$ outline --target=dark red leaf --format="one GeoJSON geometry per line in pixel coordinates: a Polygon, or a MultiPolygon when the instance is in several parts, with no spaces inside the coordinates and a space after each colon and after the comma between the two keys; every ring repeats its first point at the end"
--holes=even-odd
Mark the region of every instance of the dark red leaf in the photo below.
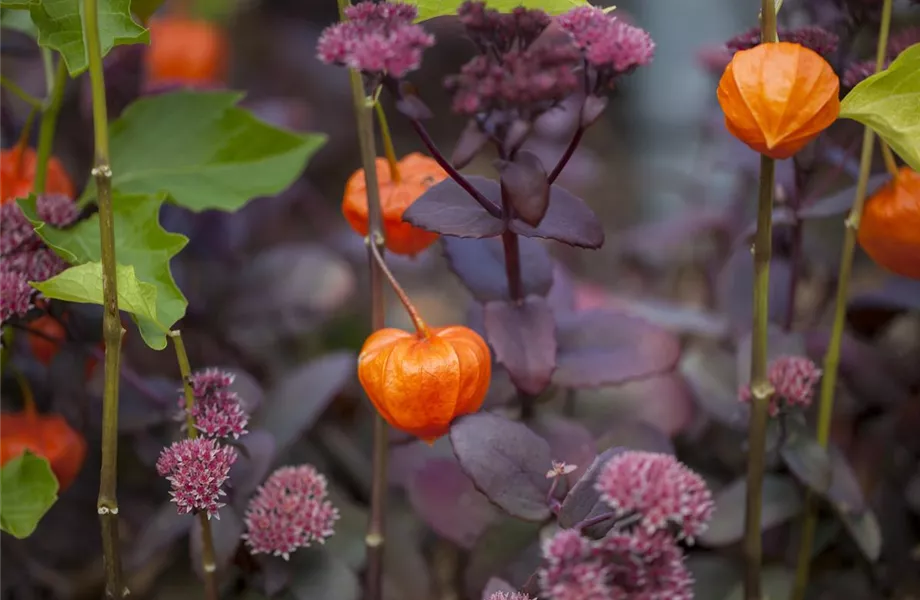
{"type": "Polygon", "coordinates": [[[597,455],[595,439],[585,426],[576,421],[559,416],[543,413],[530,423],[530,427],[549,444],[553,460],[564,462],[577,468],[567,476],[567,480],[573,482],[579,480],[597,455]]]}
{"type": "MultiPolygon", "coordinates": [[[[444,254],[451,269],[479,302],[510,299],[502,243],[497,239],[479,240],[468,240],[445,236],[441,241],[444,254]]],[[[524,295],[546,296],[553,284],[553,275],[552,262],[546,249],[537,241],[521,237],[519,241],[519,248],[524,295]]]]}
{"type": "Polygon", "coordinates": [[[542,392],[550,383],[556,364],[556,326],[552,311],[545,300],[538,296],[530,296],[522,304],[506,301],[492,301],[484,305],[484,319],[486,338],[493,349],[497,362],[505,367],[516,387],[529,394],[536,395],[542,392]]]}
{"type": "Polygon", "coordinates": [[[273,436],[265,430],[251,430],[237,442],[242,446],[240,458],[235,462],[230,471],[230,480],[232,484],[232,490],[233,504],[239,508],[245,508],[250,496],[267,476],[274,462],[276,454],[276,448],[273,436]],[[248,457],[242,456],[243,450],[248,453],[248,457]]]}
{"type": "Polygon", "coordinates": [[[413,474],[407,485],[408,498],[418,515],[438,534],[465,549],[471,549],[481,534],[498,516],[496,508],[477,490],[468,476],[464,473],[455,459],[451,457],[430,460],[413,474]]]}
{"type": "Polygon", "coordinates": [[[827,449],[821,446],[802,420],[788,417],[785,421],[785,438],[780,447],[780,455],[788,468],[797,479],[817,493],[822,496],[826,495],[831,485],[833,475],[831,459],[827,449]]]}
{"type": "MultiPolygon", "coordinates": [[[[753,304],[752,294],[754,279],[753,258],[749,247],[741,246],[736,249],[726,263],[719,274],[717,284],[717,307],[728,314],[733,330],[739,334],[750,330],[752,324],[753,304]]],[[[783,318],[788,308],[788,289],[791,279],[792,270],[788,261],[782,258],[775,258],[771,261],[770,270],[769,316],[771,321],[776,322],[783,318]]]]}
{"type": "Polygon", "coordinates": [[[507,162],[502,165],[500,182],[503,195],[513,207],[515,216],[532,227],[537,227],[548,210],[550,189],[546,171],[538,157],[530,152],[522,150],[518,153],[513,162],[507,162]]]}
{"type": "MultiPolygon", "coordinates": [[[[564,500],[558,516],[558,523],[565,528],[570,528],[583,521],[610,511],[610,507],[600,501],[600,495],[595,488],[597,478],[601,470],[609,460],[623,452],[624,448],[610,448],[596,457],[580,480],[578,480],[564,500]]],[[[598,537],[603,535],[613,526],[613,521],[600,523],[587,530],[589,534],[598,537]]]]}
{"type": "MultiPolygon", "coordinates": [[[[708,530],[699,537],[699,543],[712,547],[722,547],[731,545],[741,540],[744,533],[746,483],[743,477],[714,494],[715,508],[708,530]]],[[[764,477],[763,484],[761,526],[763,531],[790,520],[800,513],[803,503],[799,488],[793,480],[787,477],[768,474],[764,477]]]]}
{"type": "Polygon", "coordinates": [[[592,388],[618,384],[670,371],[676,366],[680,356],[679,340],[671,334],[640,319],[619,312],[603,310],[592,310],[557,316],[558,345],[557,368],[553,378],[554,382],[561,386],[571,388],[592,388]]]}
{"type": "Polygon", "coordinates": [[[551,481],[546,478],[546,472],[551,468],[552,460],[549,446],[544,440],[524,425],[490,413],[478,413],[459,418],[451,425],[450,438],[455,454],[462,468],[481,492],[495,504],[510,514],[521,519],[537,521],[545,519],[551,515],[546,500],[551,481]]]}
{"type": "Polygon", "coordinates": [[[537,564],[531,566],[528,575],[532,573],[539,562],[539,543],[542,524],[537,522],[531,522],[509,517],[505,517],[485,531],[469,554],[468,561],[464,575],[464,581],[467,592],[474,596],[479,594],[496,574],[511,575],[512,567],[533,553],[536,558],[537,564]]]}
{"type": "Polygon", "coordinates": [[[462,169],[470,163],[482,149],[484,145],[488,142],[488,135],[483,132],[476,119],[470,119],[460,136],[456,144],[451,157],[451,162],[455,168],[462,169]]]}
{"type": "Polygon", "coordinates": [[[589,127],[599,119],[607,107],[608,103],[608,96],[598,96],[591,94],[586,97],[581,112],[580,126],[585,129],[589,127]]]}
{"type": "Polygon", "coordinates": [[[522,236],[552,239],[573,246],[594,249],[601,248],[605,238],[602,225],[595,214],[585,202],[558,185],[553,185],[550,189],[549,207],[539,226],[535,228],[517,219],[511,221],[509,228],[514,232],[522,236]]]}
{"type": "Polygon", "coordinates": [[[675,448],[667,435],[659,429],[645,422],[636,420],[622,420],[607,428],[604,433],[599,436],[598,447],[603,448],[613,448],[670,454],[675,454],[675,448]]]}
{"type": "MultiPolygon", "coordinates": [[[[448,178],[431,187],[410,206],[403,214],[403,220],[419,228],[449,236],[465,238],[482,238],[499,236],[506,227],[502,220],[493,216],[452,179],[448,178]]],[[[472,176],[466,179],[493,202],[500,197],[500,188],[497,182],[482,177],[472,176]]]]}

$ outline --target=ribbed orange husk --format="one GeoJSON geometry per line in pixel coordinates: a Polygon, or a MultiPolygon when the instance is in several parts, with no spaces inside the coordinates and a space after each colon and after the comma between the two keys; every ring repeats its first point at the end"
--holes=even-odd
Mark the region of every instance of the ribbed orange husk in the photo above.
{"type": "Polygon", "coordinates": [[[907,167],[902,167],[896,176],[870,198],[865,206],[858,231],[858,240],[865,252],[879,265],[892,272],[905,277],[920,280],[920,174],[907,167]]]}
{"type": "Polygon", "coordinates": [[[26,450],[47,459],[59,483],[60,492],[67,489],[80,471],[85,458],[87,448],[85,438],[72,428],[62,416],[53,414],[40,415],[23,412],[20,413],[0,413],[0,429],[2,433],[0,440],[0,465],[4,465],[10,460],[21,455],[26,450]]]}
{"type": "Polygon", "coordinates": [[[491,376],[491,356],[487,345],[480,335],[463,325],[429,329],[429,337],[392,328],[379,330],[368,337],[359,355],[358,377],[371,402],[390,425],[430,443],[448,432],[450,424],[456,417],[475,412],[480,408],[488,390],[491,376]]]}
{"type": "Polygon", "coordinates": [[[226,35],[220,27],[208,21],[178,16],[165,16],[151,20],[149,25],[150,35],[150,46],[145,55],[145,64],[147,85],[152,86],[177,84],[198,87],[210,87],[222,85],[226,77],[229,49],[229,43],[226,35]]]}
{"type": "MultiPolygon", "coordinates": [[[[0,205],[18,198],[28,197],[33,188],[38,156],[33,148],[24,148],[18,146],[0,151],[0,205]]],[[[48,158],[45,187],[45,194],[62,194],[70,198],[74,198],[74,187],[61,162],[53,156],[48,158]]]]}
{"type": "Polygon", "coordinates": [[[839,79],[828,62],[815,52],[798,44],[785,42],[763,44],[736,53],[725,70],[719,84],[717,95],[725,117],[726,126],[733,135],[756,151],[775,159],[785,159],[792,156],[836,120],[839,113],[839,79]]]}
{"type": "MultiPolygon", "coordinates": [[[[377,158],[375,164],[377,173],[384,230],[387,249],[396,254],[413,256],[437,241],[438,235],[412,226],[402,220],[403,213],[431,186],[445,179],[448,175],[433,159],[418,153],[411,153],[397,163],[400,180],[396,183],[392,180],[388,161],[384,158],[377,158]]],[[[368,205],[364,169],[359,169],[347,180],[342,205],[343,214],[353,229],[364,237],[368,231],[368,205]]]]}

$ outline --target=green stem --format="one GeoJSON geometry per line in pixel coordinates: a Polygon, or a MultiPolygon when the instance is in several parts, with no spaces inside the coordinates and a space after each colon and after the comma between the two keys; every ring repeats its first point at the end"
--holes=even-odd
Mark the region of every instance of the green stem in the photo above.
{"type": "Polygon", "coordinates": [[[97,187],[103,284],[103,338],[105,346],[102,434],[102,460],[97,508],[100,516],[106,577],[106,595],[110,598],[123,598],[129,593],[123,582],[118,530],[117,475],[119,374],[120,351],[123,333],[118,306],[114,225],[111,188],[112,172],[110,165],[107,111],[99,26],[99,13],[98,0],[84,0],[84,37],[86,41],[91,85],[94,126],[95,159],[92,171],[97,187]]]}
{"type": "Polygon", "coordinates": [[[381,103],[378,100],[375,104],[376,112],[379,124],[386,157],[389,165],[391,180],[395,183],[400,183],[401,177],[398,168],[398,162],[386,116],[381,103]]]}
{"type": "MultiPolygon", "coordinates": [[[[383,283],[384,275],[374,255],[375,250],[382,258],[384,251],[384,237],[377,175],[373,109],[375,102],[367,97],[360,73],[350,69],[350,80],[357,126],[360,150],[368,198],[368,260],[370,275],[372,314],[371,326],[374,331],[385,327],[385,312],[383,283]]],[[[365,600],[381,600],[385,536],[388,442],[388,427],[386,422],[379,414],[375,414],[372,447],[372,474],[370,514],[365,541],[366,553],[365,600]]],[[[341,21],[346,19],[344,12],[349,0],[337,0],[341,21]]]]}
{"type": "Polygon", "coordinates": [[[35,109],[41,109],[43,105],[42,101],[27,92],[12,80],[1,74],[0,75],[0,85],[5,88],[35,109]]]}
{"type": "MultiPolygon", "coordinates": [[[[761,155],[757,224],[754,245],[754,291],[753,318],[751,338],[751,362],[750,385],[752,399],[748,438],[749,450],[746,487],[745,524],[743,545],[745,561],[744,578],[744,592],[746,600],[761,600],[762,537],[761,532],[762,498],[763,481],[766,458],[766,438],[769,404],[774,391],[767,377],[769,275],[772,247],[772,217],[775,171],[775,160],[765,155],[761,155]]],[[[761,43],[772,43],[776,41],[777,32],[774,0],[761,0],[761,43]]]]}
{"type": "Polygon", "coordinates": [[[884,163],[887,171],[892,177],[896,177],[898,173],[898,168],[896,160],[893,153],[885,141],[879,140],[879,144],[884,163]]]}
{"type": "MultiPolygon", "coordinates": [[[[827,447],[830,435],[841,346],[844,329],[849,284],[859,225],[865,203],[871,167],[875,134],[867,126],[864,131],[855,199],[853,206],[845,222],[845,231],[836,294],[836,302],[830,341],[824,357],[816,433],[820,446],[827,447]]],[[[793,600],[803,600],[808,584],[815,532],[817,524],[817,498],[809,490],[806,495],[805,507],[795,580],[792,595],[793,600]]],[[[876,61],[876,73],[884,67],[887,49],[892,9],[892,0],[884,0],[878,41],[876,61]]]]}
{"type": "MultiPolygon", "coordinates": [[[[213,536],[207,513],[202,511],[197,514],[201,527],[202,549],[202,567],[205,589],[205,599],[210,600],[218,600],[217,574],[213,536]]],[[[171,330],[168,335],[172,339],[181,376],[186,404],[186,422],[189,439],[196,439],[198,435],[192,411],[195,401],[194,393],[191,383],[191,369],[186,349],[179,330],[171,330]]]]}
{"type": "Polygon", "coordinates": [[[43,113],[40,127],[33,192],[37,195],[44,193],[46,184],[48,162],[52,153],[57,121],[63,98],[68,76],[65,62],[61,58],[58,62],[48,94],[47,104],[43,113]]]}

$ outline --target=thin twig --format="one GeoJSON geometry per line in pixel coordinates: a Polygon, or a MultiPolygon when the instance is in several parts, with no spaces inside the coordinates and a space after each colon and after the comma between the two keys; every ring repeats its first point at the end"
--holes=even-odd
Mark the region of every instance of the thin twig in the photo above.
{"type": "Polygon", "coordinates": [[[579,125],[573,137],[565,151],[548,177],[549,184],[552,185],[561,174],[568,162],[570,160],[581,141],[585,131],[583,126],[579,125]]]}
{"type": "MultiPolygon", "coordinates": [[[[858,230],[866,198],[872,163],[873,147],[875,136],[871,128],[865,127],[854,204],[845,222],[845,233],[837,282],[836,303],[830,341],[824,357],[816,433],[817,440],[821,446],[827,447],[829,441],[842,338],[844,330],[848,291],[858,230]]],[[[809,578],[814,536],[817,523],[817,499],[810,490],[806,494],[805,507],[795,580],[791,597],[795,600],[804,600],[809,578]]],[[[892,0],[884,0],[881,18],[876,60],[876,72],[882,70],[886,57],[892,9],[892,0]]]]}
{"type": "Polygon", "coordinates": [[[68,77],[65,61],[61,58],[58,62],[52,81],[52,87],[49,91],[49,96],[41,120],[35,170],[35,176],[33,184],[33,192],[37,195],[43,194],[45,190],[48,162],[52,153],[57,121],[61,106],[68,77]]]}
{"type": "Polygon", "coordinates": [[[30,94],[12,80],[1,74],[0,75],[0,86],[6,89],[35,109],[41,109],[43,105],[42,100],[30,94]]]}
{"type": "Polygon", "coordinates": [[[102,458],[99,493],[97,507],[101,522],[106,578],[106,593],[109,598],[123,598],[129,593],[123,582],[118,530],[117,475],[119,373],[122,337],[124,333],[118,309],[115,236],[111,189],[112,171],[110,166],[108,124],[99,24],[98,0],[84,0],[84,38],[86,42],[91,85],[94,128],[95,158],[92,173],[96,181],[99,218],[103,287],[103,336],[105,351],[102,433],[102,458]]]}

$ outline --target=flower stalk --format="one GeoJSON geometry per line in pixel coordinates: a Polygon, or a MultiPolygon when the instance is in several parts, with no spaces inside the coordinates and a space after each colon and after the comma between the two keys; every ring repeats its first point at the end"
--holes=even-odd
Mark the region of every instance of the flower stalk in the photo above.
{"type": "Polygon", "coordinates": [[[47,90],[48,96],[44,106],[39,132],[39,139],[37,149],[36,166],[33,191],[36,195],[44,194],[49,160],[52,153],[57,121],[61,106],[68,77],[66,65],[63,59],[59,59],[53,77],[49,78],[52,86],[47,90]]]}
{"type": "Polygon", "coordinates": [[[382,271],[402,304],[407,312],[420,337],[426,338],[430,336],[428,327],[409,298],[408,295],[400,285],[392,272],[386,264],[383,256],[379,251],[377,244],[373,244],[368,237],[367,242],[369,247],[378,266],[382,271]]]}
{"type": "MultiPolygon", "coordinates": [[[[385,311],[383,281],[385,275],[374,255],[383,257],[385,240],[381,214],[380,195],[376,167],[376,156],[374,126],[374,107],[378,102],[367,97],[361,74],[353,69],[349,69],[350,81],[354,106],[362,164],[364,171],[368,204],[368,260],[370,279],[372,312],[371,327],[375,331],[385,327],[385,311]]],[[[387,490],[388,426],[381,415],[375,412],[374,419],[372,451],[372,477],[369,521],[365,539],[366,554],[365,595],[366,600],[380,600],[382,596],[382,583],[385,535],[386,494],[387,490]]],[[[346,20],[345,10],[349,5],[349,0],[337,0],[340,20],[346,20]]]]}
{"type": "MultiPolygon", "coordinates": [[[[826,449],[829,441],[842,339],[845,323],[846,307],[853,259],[859,226],[866,200],[869,176],[871,171],[875,134],[870,128],[865,127],[854,204],[845,222],[845,232],[837,281],[836,302],[830,339],[823,363],[823,376],[821,384],[816,433],[818,443],[826,449]]],[[[791,599],[803,600],[808,585],[814,538],[817,522],[817,497],[809,490],[806,495],[805,506],[795,579],[791,599]]],[[[884,68],[887,51],[893,0],[884,0],[881,18],[876,57],[876,73],[884,68]]],[[[896,165],[889,149],[882,143],[882,152],[888,171],[896,174],[896,165]]]]}
{"type": "Polygon", "coordinates": [[[382,105],[379,100],[375,102],[376,115],[380,128],[382,141],[384,148],[384,152],[388,162],[391,180],[395,183],[399,183],[401,179],[400,173],[398,167],[398,162],[387,119],[382,105]]]}
{"type": "MultiPolygon", "coordinates": [[[[179,330],[172,330],[168,334],[174,346],[183,386],[185,401],[186,422],[189,439],[196,439],[198,435],[193,410],[195,402],[195,395],[191,383],[191,368],[186,349],[179,330]]],[[[197,516],[201,526],[202,550],[202,570],[203,574],[206,600],[218,600],[217,572],[213,536],[207,511],[199,511],[197,516]]]]}
{"type": "MultiPolygon", "coordinates": [[[[775,171],[775,160],[765,155],[761,155],[757,224],[754,246],[754,297],[751,351],[751,367],[750,382],[752,401],[748,436],[749,448],[746,489],[745,524],[743,547],[745,560],[744,577],[744,592],[746,600],[761,600],[761,588],[762,536],[761,532],[762,492],[766,453],[766,437],[769,406],[774,391],[767,377],[767,341],[769,286],[769,275],[772,247],[772,217],[775,171]]],[[[776,39],[776,15],[773,0],[761,0],[761,43],[773,43],[776,39]]]]}
{"type": "Polygon", "coordinates": [[[83,0],[84,28],[90,74],[94,128],[95,161],[92,171],[97,186],[103,287],[103,339],[105,347],[102,431],[102,461],[97,509],[101,523],[106,581],[106,597],[111,598],[123,598],[129,593],[124,584],[119,546],[117,488],[119,368],[122,337],[124,333],[119,314],[117,290],[116,255],[111,183],[112,179],[109,152],[108,121],[99,24],[99,11],[98,0],[83,0]]]}

